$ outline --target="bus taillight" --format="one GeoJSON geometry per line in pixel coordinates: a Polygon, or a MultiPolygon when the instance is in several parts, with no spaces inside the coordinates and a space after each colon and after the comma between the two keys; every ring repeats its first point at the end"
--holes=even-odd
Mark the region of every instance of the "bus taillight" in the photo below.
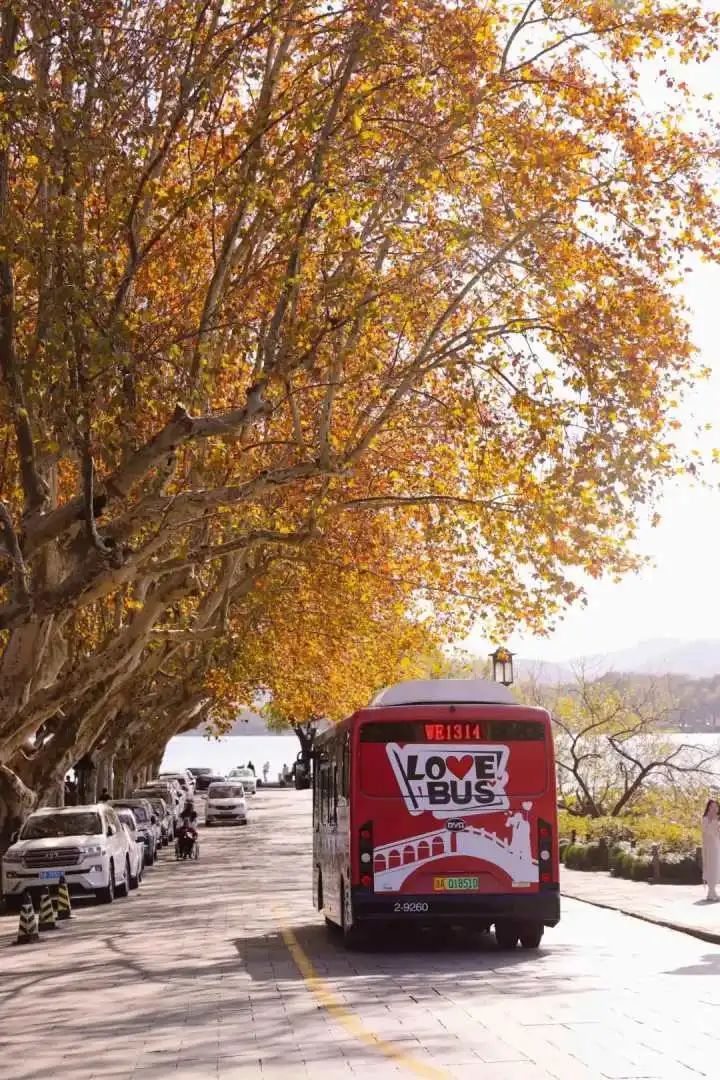
{"type": "Polygon", "coordinates": [[[374,871],[373,864],[373,845],[372,822],[367,822],[360,827],[358,840],[359,860],[359,876],[361,886],[365,888],[372,888],[374,871]]]}
{"type": "Polygon", "coordinates": [[[541,885],[553,884],[552,851],[553,838],[552,833],[552,826],[547,822],[543,820],[538,820],[538,856],[539,880],[541,885]]]}

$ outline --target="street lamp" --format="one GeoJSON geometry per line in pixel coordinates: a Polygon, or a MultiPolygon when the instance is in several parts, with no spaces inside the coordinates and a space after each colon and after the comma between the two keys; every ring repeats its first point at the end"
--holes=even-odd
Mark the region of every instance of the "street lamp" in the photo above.
{"type": "Polygon", "coordinates": [[[498,683],[508,686],[512,684],[514,680],[513,669],[513,654],[506,648],[502,647],[498,647],[490,656],[493,666],[493,680],[498,683]]]}

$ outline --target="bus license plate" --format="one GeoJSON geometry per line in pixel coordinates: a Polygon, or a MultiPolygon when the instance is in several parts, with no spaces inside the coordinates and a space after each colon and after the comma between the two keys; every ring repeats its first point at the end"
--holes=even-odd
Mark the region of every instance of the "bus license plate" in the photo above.
{"type": "Polygon", "coordinates": [[[476,890],[479,888],[479,877],[467,877],[454,876],[450,877],[434,877],[433,884],[434,891],[476,890]]]}

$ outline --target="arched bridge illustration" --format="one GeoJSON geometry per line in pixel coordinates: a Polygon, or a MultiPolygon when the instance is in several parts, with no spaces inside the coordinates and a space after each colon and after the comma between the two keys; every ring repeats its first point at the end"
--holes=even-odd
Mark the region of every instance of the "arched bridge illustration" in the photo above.
{"type": "Polygon", "coordinates": [[[454,855],[464,855],[487,862],[501,869],[517,882],[538,882],[538,863],[530,857],[529,845],[512,846],[512,841],[505,841],[493,833],[481,828],[469,827],[462,831],[457,832],[441,829],[376,848],[374,854],[374,877],[376,889],[398,890],[408,876],[420,867],[454,855]]]}

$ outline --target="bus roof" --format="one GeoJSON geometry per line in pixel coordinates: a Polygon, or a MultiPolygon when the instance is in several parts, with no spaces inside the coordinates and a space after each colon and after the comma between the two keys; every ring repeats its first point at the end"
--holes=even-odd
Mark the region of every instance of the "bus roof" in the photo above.
{"type": "Polygon", "coordinates": [[[516,704],[514,697],[507,687],[487,679],[423,679],[410,680],[387,687],[378,693],[368,707],[373,708],[402,705],[474,703],[473,704],[495,703],[502,704],[516,704]]]}

